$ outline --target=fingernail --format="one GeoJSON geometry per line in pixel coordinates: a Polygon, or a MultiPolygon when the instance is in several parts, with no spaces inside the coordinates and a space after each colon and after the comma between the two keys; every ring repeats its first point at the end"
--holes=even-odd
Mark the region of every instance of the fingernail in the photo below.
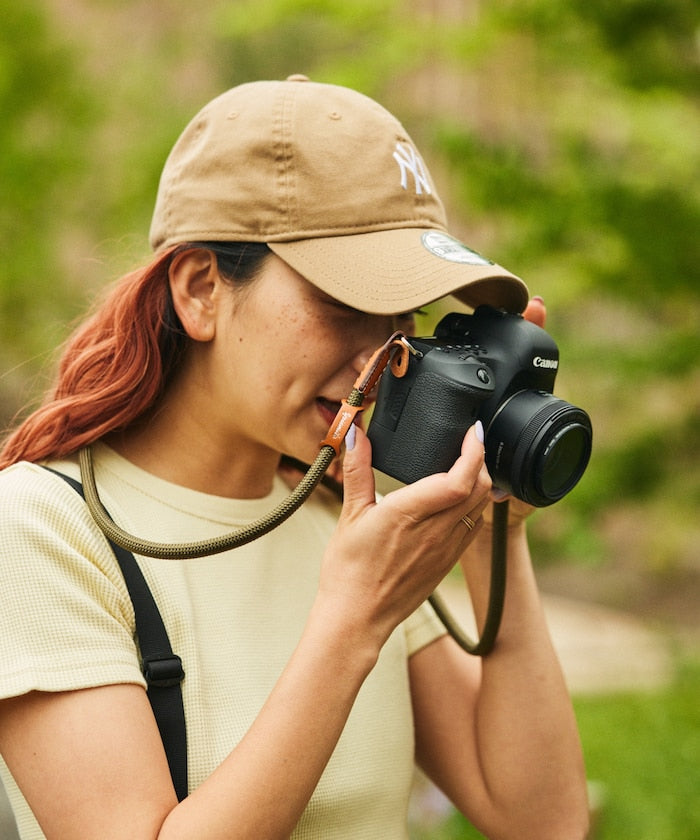
{"type": "Polygon", "coordinates": [[[346,448],[349,452],[354,449],[356,438],[356,426],[353,424],[351,424],[346,434],[345,441],[346,448]]]}
{"type": "Polygon", "coordinates": [[[544,299],[539,295],[535,295],[532,299],[533,301],[537,301],[540,303],[544,303],[544,299]]]}
{"type": "Polygon", "coordinates": [[[478,419],[474,425],[475,434],[478,441],[483,444],[484,442],[484,431],[482,422],[478,419]]]}

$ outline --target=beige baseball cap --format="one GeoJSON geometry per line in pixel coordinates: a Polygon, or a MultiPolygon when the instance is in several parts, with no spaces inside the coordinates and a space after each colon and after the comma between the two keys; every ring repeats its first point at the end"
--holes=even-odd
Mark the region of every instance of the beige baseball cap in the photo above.
{"type": "Polygon", "coordinates": [[[258,81],[237,86],[208,103],[184,130],[168,158],[161,177],[150,234],[151,245],[156,251],[187,241],[239,241],[262,242],[315,286],[347,305],[378,315],[408,312],[451,293],[471,306],[487,303],[518,313],[527,305],[528,291],[521,279],[473,251],[447,233],[444,209],[428,170],[406,130],[387,110],[366,96],[341,86],[313,82],[299,74],[282,81],[258,81]]]}

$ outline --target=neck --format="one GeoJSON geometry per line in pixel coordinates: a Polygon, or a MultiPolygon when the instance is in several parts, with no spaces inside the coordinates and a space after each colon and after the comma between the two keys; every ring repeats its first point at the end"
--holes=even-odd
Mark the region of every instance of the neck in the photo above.
{"type": "Polygon", "coordinates": [[[279,453],[261,446],[251,445],[250,441],[231,438],[224,440],[217,436],[216,430],[205,426],[203,418],[194,412],[172,411],[166,400],[161,406],[126,430],[109,435],[104,441],[125,458],[140,468],[169,482],[208,494],[231,498],[262,498],[270,492],[280,457],[279,453]]]}

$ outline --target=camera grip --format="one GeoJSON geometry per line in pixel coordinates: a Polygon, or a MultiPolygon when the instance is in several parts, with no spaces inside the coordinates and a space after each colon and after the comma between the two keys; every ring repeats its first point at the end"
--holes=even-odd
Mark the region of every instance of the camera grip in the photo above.
{"type": "Polygon", "coordinates": [[[387,417],[376,411],[369,428],[368,435],[373,447],[373,467],[405,483],[410,483],[428,475],[449,470],[459,456],[464,435],[475,420],[482,393],[477,389],[456,383],[432,371],[426,371],[418,374],[413,386],[408,393],[400,416],[387,417]]]}

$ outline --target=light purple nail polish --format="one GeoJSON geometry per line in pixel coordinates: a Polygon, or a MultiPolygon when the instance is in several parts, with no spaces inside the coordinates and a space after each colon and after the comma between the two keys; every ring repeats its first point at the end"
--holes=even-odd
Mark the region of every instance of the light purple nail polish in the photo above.
{"type": "Polygon", "coordinates": [[[349,452],[354,449],[356,438],[356,426],[353,424],[351,424],[346,434],[345,441],[346,448],[349,452]]]}
{"type": "Polygon", "coordinates": [[[474,423],[475,433],[478,441],[483,444],[484,442],[484,431],[482,423],[480,420],[477,420],[475,424],[474,423]]]}

